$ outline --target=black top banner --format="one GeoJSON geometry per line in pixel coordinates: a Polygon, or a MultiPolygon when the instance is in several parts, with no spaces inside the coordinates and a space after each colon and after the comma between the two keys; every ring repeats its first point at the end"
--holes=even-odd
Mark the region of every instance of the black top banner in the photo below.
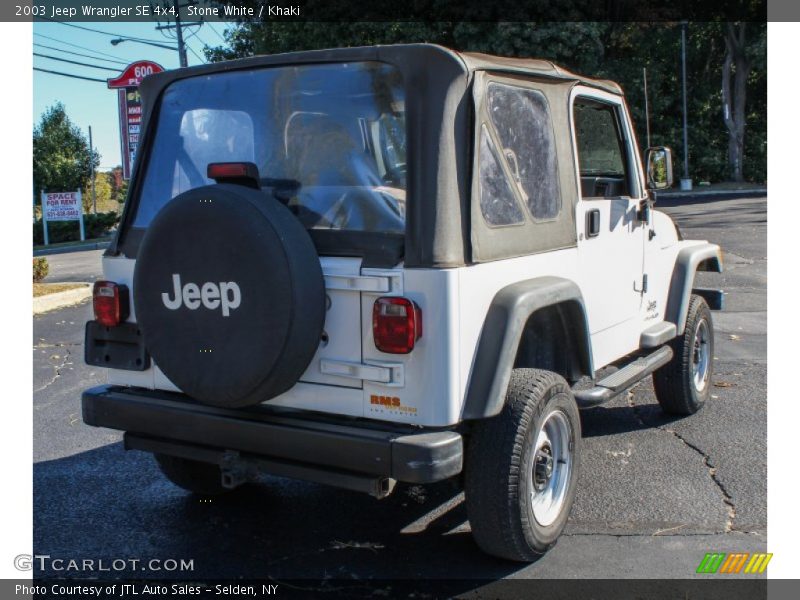
{"type": "Polygon", "coordinates": [[[800,16],[800,4],[792,0],[643,0],[467,0],[408,0],[402,3],[395,0],[349,0],[343,3],[324,0],[51,0],[16,2],[0,3],[0,21],[47,20],[81,22],[150,21],[173,19],[177,16],[188,21],[268,22],[273,21],[379,21],[488,21],[499,22],[558,21],[617,21],[640,22],[667,21],[748,21],[789,20],[800,16]]]}

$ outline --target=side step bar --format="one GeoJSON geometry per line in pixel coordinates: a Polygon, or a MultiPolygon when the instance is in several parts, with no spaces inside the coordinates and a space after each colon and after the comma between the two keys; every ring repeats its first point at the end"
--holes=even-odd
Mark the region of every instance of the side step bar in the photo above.
{"type": "Polygon", "coordinates": [[[579,408],[584,409],[603,404],[624,391],[670,361],[674,355],[671,346],[663,346],[654,352],[646,356],[637,359],[621,369],[611,374],[600,381],[592,388],[576,391],[574,395],[579,408]]]}

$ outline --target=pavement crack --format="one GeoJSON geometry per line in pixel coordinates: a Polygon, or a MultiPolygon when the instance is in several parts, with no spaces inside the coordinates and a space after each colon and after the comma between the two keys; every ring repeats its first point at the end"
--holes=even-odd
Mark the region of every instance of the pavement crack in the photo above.
{"type": "Polygon", "coordinates": [[[713,535],[721,535],[730,532],[720,531],[697,532],[683,533],[677,533],[665,534],[659,531],[653,533],[645,532],[611,533],[612,532],[586,532],[562,533],[560,537],[595,537],[600,536],[604,537],[625,538],[631,538],[670,537],[699,537],[713,535]]]}
{"type": "Polygon", "coordinates": [[[560,537],[602,537],[625,538],[643,538],[660,537],[681,538],[702,537],[733,534],[731,535],[763,535],[762,532],[750,530],[737,530],[726,531],[720,530],[708,531],[690,532],[664,533],[668,530],[659,530],[653,533],[647,532],[605,532],[601,531],[595,532],[568,532],[562,533],[560,537]]]}
{"type": "Polygon", "coordinates": [[[38,393],[46,389],[53,384],[61,377],[62,371],[66,366],[71,356],[71,353],[67,345],[63,345],[65,352],[63,359],[60,364],[55,366],[55,373],[51,379],[46,383],[42,386],[34,390],[34,393],[38,393]]]}
{"type": "Polygon", "coordinates": [[[733,531],[734,521],[736,517],[736,508],[731,495],[717,475],[717,467],[712,463],[709,455],[699,447],[689,441],[677,431],[667,426],[649,425],[645,422],[640,412],[640,408],[634,403],[634,395],[632,390],[627,393],[627,401],[636,418],[644,428],[653,427],[670,434],[677,439],[688,448],[700,455],[712,481],[721,493],[723,503],[726,507],[727,513],[727,518],[724,529],[725,534],[733,531]]]}
{"type": "Polygon", "coordinates": [[[71,347],[82,346],[84,342],[68,342],[64,343],[56,343],[52,344],[48,343],[36,344],[32,347],[35,349],[56,348],[60,348],[62,347],[67,348],[71,347]]]}

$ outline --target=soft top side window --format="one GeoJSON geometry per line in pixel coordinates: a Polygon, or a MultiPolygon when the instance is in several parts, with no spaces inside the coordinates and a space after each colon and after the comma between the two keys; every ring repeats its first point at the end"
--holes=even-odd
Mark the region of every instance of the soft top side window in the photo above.
{"type": "Polygon", "coordinates": [[[519,224],[524,222],[524,216],[507,177],[504,173],[501,164],[499,155],[486,126],[483,124],[481,131],[480,154],[480,206],[482,215],[487,224],[494,227],[519,224]]]}
{"type": "Polygon", "coordinates": [[[547,100],[543,93],[533,89],[492,82],[487,89],[487,106],[491,122],[501,146],[501,153],[513,177],[517,192],[534,220],[538,221],[555,219],[561,210],[561,196],[554,130],[547,100]]]}

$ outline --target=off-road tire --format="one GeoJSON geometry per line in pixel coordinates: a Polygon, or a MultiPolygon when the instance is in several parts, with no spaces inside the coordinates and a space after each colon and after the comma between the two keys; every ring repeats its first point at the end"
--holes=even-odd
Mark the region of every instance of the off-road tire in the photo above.
{"type": "Polygon", "coordinates": [[[531,562],[552,547],[566,524],[575,496],[579,466],[581,431],[579,412],[569,385],[562,377],[552,372],[535,369],[514,369],[510,379],[505,405],[499,415],[475,424],[468,442],[466,462],[465,489],[467,511],[474,538],[483,551],[495,556],[516,561],[531,562]],[[537,521],[532,508],[533,466],[536,455],[535,441],[542,426],[555,413],[569,425],[570,468],[566,473],[566,486],[561,507],[554,521],[544,526],[537,521]]]}
{"type": "Polygon", "coordinates": [[[195,494],[207,496],[221,495],[231,490],[222,486],[221,481],[221,471],[218,465],[163,454],[154,454],[155,459],[161,471],[167,479],[176,485],[195,494]]]}
{"type": "Polygon", "coordinates": [[[710,394],[711,380],[713,374],[714,334],[711,312],[704,298],[697,295],[691,295],[684,333],[670,342],[674,355],[671,361],[653,373],[653,381],[656,397],[663,411],[669,414],[686,416],[696,413],[704,404],[710,394]],[[707,334],[707,347],[703,351],[707,353],[707,371],[701,389],[695,382],[695,366],[697,358],[697,336],[704,321],[707,334]]]}

